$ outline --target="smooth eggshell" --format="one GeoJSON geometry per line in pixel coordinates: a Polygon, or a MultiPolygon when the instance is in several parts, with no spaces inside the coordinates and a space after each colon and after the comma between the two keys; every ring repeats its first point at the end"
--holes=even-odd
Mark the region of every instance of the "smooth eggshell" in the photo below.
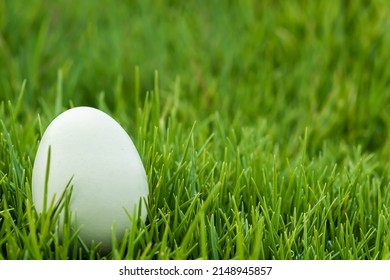
{"type": "MultiPolygon", "coordinates": [[[[86,244],[91,244],[93,239],[96,243],[102,242],[102,248],[111,248],[112,232],[112,225],[115,224],[117,239],[122,238],[125,229],[132,227],[127,212],[132,216],[138,209],[139,202],[148,196],[148,185],[144,167],[135,146],[126,132],[115,120],[105,113],[94,108],[86,107],[77,107],[66,111],[53,120],[44,133],[40,142],[33,167],[32,182],[32,191],[34,204],[38,213],[43,212],[45,179],[49,146],[51,150],[49,179],[48,184],[48,205],[54,196],[59,199],[69,181],[73,177],[71,184],[73,188],[70,205],[73,216],[73,222],[77,221],[76,227],[80,228],[80,236],[86,244]]],[[[146,205],[142,202],[140,219],[146,220],[146,205]]]]}

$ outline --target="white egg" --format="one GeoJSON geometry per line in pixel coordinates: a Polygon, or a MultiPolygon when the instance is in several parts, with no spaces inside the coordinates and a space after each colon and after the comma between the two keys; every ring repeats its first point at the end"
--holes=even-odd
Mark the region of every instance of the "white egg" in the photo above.
{"type": "Polygon", "coordinates": [[[47,198],[49,205],[54,195],[57,201],[70,180],[73,187],[70,204],[73,222],[78,222],[72,225],[80,229],[80,237],[88,245],[93,241],[97,243],[102,242],[102,248],[111,249],[112,227],[114,223],[117,239],[120,240],[125,230],[132,226],[128,214],[138,213],[139,204],[142,200],[140,218],[146,220],[146,209],[144,201],[148,195],[148,186],[145,170],[139,155],[133,143],[127,133],[115,120],[105,113],[97,109],[89,107],[76,107],[61,114],[52,121],[43,135],[37,151],[32,174],[32,191],[34,204],[38,213],[43,212],[44,202],[45,180],[49,146],[51,151],[47,198]]]}

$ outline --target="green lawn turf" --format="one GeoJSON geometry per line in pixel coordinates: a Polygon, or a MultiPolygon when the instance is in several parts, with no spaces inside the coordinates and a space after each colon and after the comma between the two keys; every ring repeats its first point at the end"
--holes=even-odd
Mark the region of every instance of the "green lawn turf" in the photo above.
{"type": "Polygon", "coordinates": [[[142,1],[46,1],[0,0],[0,259],[260,259],[390,259],[390,169],[390,1],[327,1],[142,1]],[[148,218],[136,224],[107,256],[99,252],[98,245],[87,249],[67,224],[62,242],[58,238],[57,212],[37,216],[31,201],[31,178],[32,166],[40,137],[52,119],[66,109],[82,105],[97,107],[113,116],[130,134],[143,160],[149,181],[148,218]]]}

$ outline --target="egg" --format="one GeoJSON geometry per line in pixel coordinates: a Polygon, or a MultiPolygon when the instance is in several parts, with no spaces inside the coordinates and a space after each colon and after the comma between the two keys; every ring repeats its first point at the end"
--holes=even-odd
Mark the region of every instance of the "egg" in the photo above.
{"type": "Polygon", "coordinates": [[[32,194],[35,207],[38,213],[43,212],[45,200],[45,185],[46,171],[48,164],[48,155],[50,147],[50,161],[47,188],[47,208],[54,197],[56,202],[63,193],[69,182],[73,189],[69,205],[72,215],[72,227],[80,229],[79,236],[88,246],[93,242],[101,244],[102,249],[111,249],[112,231],[113,224],[116,232],[117,241],[121,239],[126,229],[131,229],[131,217],[135,214],[139,214],[141,219],[145,220],[147,215],[145,202],[148,195],[148,185],[145,170],[140,157],[132,141],[126,132],[112,117],[97,109],[89,107],[76,107],[63,112],[52,121],[44,133],[38,147],[33,167],[32,178],[32,194]]]}

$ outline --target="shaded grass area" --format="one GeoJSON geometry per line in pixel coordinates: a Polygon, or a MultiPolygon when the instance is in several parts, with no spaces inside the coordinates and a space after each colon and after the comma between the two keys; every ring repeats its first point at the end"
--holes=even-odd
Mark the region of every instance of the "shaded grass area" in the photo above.
{"type": "Polygon", "coordinates": [[[180,2],[176,1],[86,1],[74,3],[62,1],[0,1],[0,222],[0,258],[11,259],[264,259],[389,259],[389,225],[389,128],[390,122],[389,11],[387,1],[239,1],[180,2]],[[66,223],[62,243],[59,239],[56,210],[37,217],[32,204],[30,183],[33,159],[42,133],[52,119],[65,109],[80,105],[94,106],[112,115],[129,132],[143,160],[149,181],[148,216],[146,222],[138,221],[108,255],[101,255],[96,244],[88,249],[66,223]]]}

